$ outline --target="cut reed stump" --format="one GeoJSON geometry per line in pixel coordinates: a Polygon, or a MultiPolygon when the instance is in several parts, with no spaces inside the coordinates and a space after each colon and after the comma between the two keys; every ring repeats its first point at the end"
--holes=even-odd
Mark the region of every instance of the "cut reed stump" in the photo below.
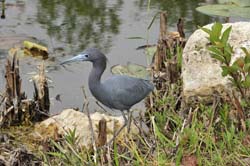
{"type": "Polygon", "coordinates": [[[19,61],[16,57],[15,53],[12,58],[12,63],[8,58],[5,66],[6,70],[5,76],[6,82],[5,91],[2,95],[0,106],[0,127],[15,125],[24,124],[28,124],[35,121],[40,121],[48,117],[49,108],[50,104],[49,99],[49,90],[47,85],[47,81],[44,74],[44,67],[40,69],[39,77],[38,81],[34,83],[35,88],[34,99],[28,99],[24,92],[22,90],[22,80],[20,76],[19,69],[19,61]]]}
{"type": "MultiPolygon", "coordinates": [[[[160,83],[161,84],[166,81],[170,83],[167,84],[172,84],[177,82],[179,80],[181,71],[180,73],[181,68],[177,65],[180,63],[181,57],[177,56],[182,54],[180,52],[185,45],[185,36],[183,28],[184,26],[184,22],[182,18],[179,19],[177,25],[178,32],[168,32],[167,29],[167,13],[163,11],[160,15],[160,33],[156,51],[153,63],[154,63],[153,69],[154,79],[155,81],[159,81],[160,83]]],[[[162,89],[162,85],[157,84],[156,83],[156,88],[158,89],[162,89]]]]}
{"type": "MultiPolygon", "coordinates": [[[[181,69],[181,58],[182,50],[186,43],[185,36],[183,28],[184,26],[184,22],[182,18],[178,19],[177,28],[178,32],[167,32],[167,12],[160,12],[160,32],[159,39],[157,45],[157,50],[154,56],[152,69],[153,81],[155,85],[156,89],[150,100],[147,100],[146,106],[150,111],[162,111],[168,109],[173,106],[167,104],[165,105],[155,107],[153,103],[157,103],[157,101],[160,101],[168,96],[172,96],[175,98],[180,100],[181,92],[181,85],[180,81],[181,69]],[[180,89],[176,89],[176,87],[179,88],[180,89]]],[[[177,100],[175,105],[177,111],[180,106],[180,102],[177,100]]]]}
{"type": "Polygon", "coordinates": [[[49,112],[50,105],[49,94],[49,90],[48,86],[47,79],[44,72],[45,72],[45,68],[44,63],[42,63],[39,68],[39,74],[37,80],[33,80],[34,90],[35,88],[34,97],[34,101],[38,102],[37,103],[38,110],[46,114],[50,113],[49,112]]]}

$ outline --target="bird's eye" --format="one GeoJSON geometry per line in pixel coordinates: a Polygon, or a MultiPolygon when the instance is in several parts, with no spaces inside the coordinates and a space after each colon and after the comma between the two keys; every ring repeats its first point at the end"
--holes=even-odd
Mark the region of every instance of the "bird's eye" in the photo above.
{"type": "Polygon", "coordinates": [[[87,58],[90,56],[87,54],[84,56],[87,58]]]}

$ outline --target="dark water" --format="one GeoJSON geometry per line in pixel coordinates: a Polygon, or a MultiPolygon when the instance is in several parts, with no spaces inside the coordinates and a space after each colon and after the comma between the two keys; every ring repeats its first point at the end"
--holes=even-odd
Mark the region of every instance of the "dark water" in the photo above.
{"type": "MultiPolygon", "coordinates": [[[[148,31],[147,29],[154,15],[158,12],[163,10],[168,12],[168,31],[176,31],[176,21],[182,16],[185,20],[185,31],[187,35],[193,32],[197,27],[197,25],[204,25],[215,20],[211,18],[195,11],[196,7],[204,1],[200,0],[151,0],[150,6],[146,0],[28,0],[22,1],[6,0],[6,19],[0,19],[0,37],[14,38],[6,44],[0,44],[1,90],[4,86],[3,74],[6,55],[8,48],[21,44],[15,41],[15,36],[20,40],[28,38],[44,45],[48,47],[51,59],[44,61],[48,67],[48,71],[47,75],[52,81],[50,84],[51,110],[53,113],[60,112],[63,108],[78,107],[81,109],[83,101],[83,96],[81,86],[84,85],[90,100],[94,101],[88,90],[87,80],[91,65],[87,63],[72,64],[65,69],[57,65],[61,61],[71,57],[88,47],[98,47],[107,55],[109,62],[107,69],[104,75],[104,79],[110,75],[109,69],[112,65],[119,64],[125,64],[129,61],[137,64],[146,65],[146,59],[143,54],[143,51],[137,51],[136,48],[147,43],[152,44],[156,43],[159,35],[159,16],[148,31]],[[57,94],[61,94],[61,102],[54,99],[57,94]],[[128,39],[131,37],[141,37],[145,39],[128,39]]],[[[21,59],[20,64],[23,82],[23,89],[27,92],[29,97],[32,97],[33,89],[33,85],[28,80],[36,70],[36,66],[41,63],[40,59],[26,57],[21,59]]],[[[96,107],[93,102],[90,109],[95,109],[96,107]]]]}

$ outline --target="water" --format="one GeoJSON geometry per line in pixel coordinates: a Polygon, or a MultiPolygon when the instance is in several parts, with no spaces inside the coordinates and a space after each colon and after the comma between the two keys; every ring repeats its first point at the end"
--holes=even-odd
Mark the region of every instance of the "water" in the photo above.
{"type": "MultiPolygon", "coordinates": [[[[159,16],[148,31],[147,28],[156,13],[163,10],[168,12],[168,31],[176,31],[176,25],[178,18],[183,17],[185,20],[185,31],[188,35],[194,31],[198,25],[204,25],[215,20],[211,18],[195,11],[195,9],[202,0],[165,0],[152,0],[149,9],[147,0],[59,0],[20,0],[16,1],[12,0],[6,0],[6,19],[0,19],[0,39],[4,37],[9,38],[8,42],[4,41],[0,46],[0,69],[1,73],[0,86],[2,90],[4,87],[4,67],[7,49],[14,46],[20,46],[20,41],[24,39],[35,41],[49,47],[50,58],[44,62],[49,66],[47,76],[53,81],[50,85],[51,109],[52,113],[60,112],[63,108],[78,107],[81,109],[83,102],[83,94],[80,86],[84,85],[90,100],[94,101],[90,94],[87,84],[88,74],[91,68],[91,64],[85,63],[72,64],[65,69],[57,65],[62,61],[73,56],[88,47],[98,47],[106,54],[109,60],[106,72],[103,77],[104,79],[110,75],[109,69],[112,65],[119,64],[125,64],[129,61],[137,64],[146,65],[146,59],[143,54],[143,51],[137,51],[136,48],[147,43],[153,44],[157,42],[159,34],[159,16]],[[57,94],[61,94],[61,102],[54,99],[57,94]],[[145,39],[128,39],[131,37],[141,37],[145,39]]],[[[31,77],[29,73],[37,71],[36,66],[41,63],[41,59],[26,57],[20,60],[20,65],[23,83],[23,89],[31,99],[33,92],[33,84],[27,80],[31,77]]],[[[90,109],[94,109],[98,107],[92,103],[90,109]]],[[[137,107],[142,108],[139,104],[137,107]]]]}

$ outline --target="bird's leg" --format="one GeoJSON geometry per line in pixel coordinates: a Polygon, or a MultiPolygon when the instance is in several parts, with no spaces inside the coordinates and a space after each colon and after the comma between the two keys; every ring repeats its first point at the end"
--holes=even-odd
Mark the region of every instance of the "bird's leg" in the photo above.
{"type": "Polygon", "coordinates": [[[121,131],[126,127],[128,123],[128,119],[126,117],[124,112],[123,111],[122,109],[121,111],[122,115],[124,119],[124,123],[122,127],[116,132],[115,136],[118,136],[121,131]]]}
{"type": "Polygon", "coordinates": [[[100,104],[97,100],[96,103],[105,113],[109,113],[108,112],[101,104],[101,102],[100,104]]]}
{"type": "Polygon", "coordinates": [[[124,123],[122,127],[115,133],[113,137],[109,142],[108,144],[110,144],[112,141],[113,143],[113,141],[120,133],[127,125],[128,124],[128,120],[125,115],[122,109],[121,111],[122,115],[124,119],[124,123]]]}
{"type": "Polygon", "coordinates": [[[128,109],[128,118],[127,131],[129,134],[131,125],[132,119],[132,111],[131,113],[128,109]]]}

